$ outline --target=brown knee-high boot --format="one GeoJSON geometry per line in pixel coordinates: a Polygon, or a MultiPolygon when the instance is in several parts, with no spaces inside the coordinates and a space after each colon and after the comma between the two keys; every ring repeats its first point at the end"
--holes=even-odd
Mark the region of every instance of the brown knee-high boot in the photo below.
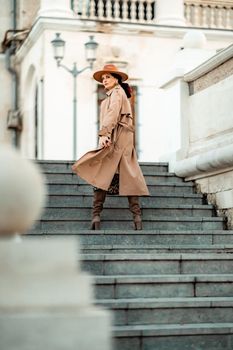
{"type": "Polygon", "coordinates": [[[142,230],[142,225],[141,210],[139,205],[139,201],[138,196],[128,196],[129,208],[133,215],[135,230],[142,230]]]}
{"type": "Polygon", "coordinates": [[[93,205],[92,216],[91,230],[99,230],[100,228],[100,214],[103,208],[103,206],[106,196],[106,191],[100,189],[94,191],[93,205]]]}

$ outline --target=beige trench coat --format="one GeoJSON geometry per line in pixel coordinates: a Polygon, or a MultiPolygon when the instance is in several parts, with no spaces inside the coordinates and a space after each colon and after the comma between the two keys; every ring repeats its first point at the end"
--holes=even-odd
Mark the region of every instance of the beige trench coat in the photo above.
{"type": "Polygon", "coordinates": [[[112,90],[108,91],[106,99],[101,103],[100,122],[100,127],[99,136],[107,136],[111,138],[112,144],[109,148],[98,148],[83,155],[72,167],[73,171],[87,182],[96,187],[107,191],[116,172],[119,172],[119,195],[135,195],[140,196],[149,195],[148,189],[145,182],[144,178],[138,163],[135,149],[133,143],[133,124],[131,108],[129,101],[124,91],[120,85],[116,85],[112,90]]]}

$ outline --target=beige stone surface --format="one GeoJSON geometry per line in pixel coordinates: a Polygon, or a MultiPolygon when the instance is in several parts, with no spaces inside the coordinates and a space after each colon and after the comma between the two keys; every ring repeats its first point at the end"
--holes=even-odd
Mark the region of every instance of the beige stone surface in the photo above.
{"type": "MultiPolygon", "coordinates": [[[[1,42],[3,41],[5,34],[5,33],[7,30],[12,28],[11,8],[11,1],[0,0],[0,6],[1,10],[0,19],[0,38],[1,42]]],[[[2,52],[2,49],[0,45],[0,52],[2,52]]]]}
{"type": "Polygon", "coordinates": [[[18,18],[20,28],[31,28],[32,24],[34,21],[36,17],[38,11],[40,7],[40,0],[29,0],[31,1],[25,0],[21,0],[19,3],[19,10],[18,8],[19,14],[19,20],[18,18]]]}
{"type": "Polygon", "coordinates": [[[225,79],[233,74],[233,58],[232,58],[206,74],[194,81],[189,83],[190,96],[205,89],[225,79]]]}
{"type": "Polygon", "coordinates": [[[8,112],[11,107],[11,85],[10,74],[4,69],[5,65],[5,56],[4,54],[0,54],[0,70],[1,74],[0,85],[0,92],[1,90],[0,97],[0,143],[11,143],[11,132],[7,127],[7,116],[8,112]]]}
{"type": "Polygon", "coordinates": [[[230,231],[231,230],[233,229],[233,209],[231,208],[232,209],[222,210],[220,211],[223,216],[227,217],[227,227],[230,231]]]}
{"type": "Polygon", "coordinates": [[[218,208],[224,209],[233,208],[233,189],[230,189],[230,190],[218,192],[216,194],[216,205],[217,203],[218,208]]]}
{"type": "Polygon", "coordinates": [[[194,5],[194,4],[201,5],[211,5],[228,6],[233,6],[233,1],[231,0],[185,0],[186,5],[187,4],[194,5]]]}
{"type": "Polygon", "coordinates": [[[221,173],[219,174],[196,180],[197,184],[201,187],[201,192],[208,193],[215,193],[230,190],[233,188],[233,170],[229,172],[221,173]]]}

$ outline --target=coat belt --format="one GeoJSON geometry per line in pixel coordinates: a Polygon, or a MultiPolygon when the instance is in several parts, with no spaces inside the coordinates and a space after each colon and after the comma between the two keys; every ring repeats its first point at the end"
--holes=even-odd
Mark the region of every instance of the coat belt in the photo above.
{"type": "Polygon", "coordinates": [[[118,125],[120,125],[130,131],[133,132],[135,131],[135,129],[132,125],[128,125],[128,123],[122,121],[123,116],[124,117],[128,118],[133,119],[133,118],[130,113],[122,113],[121,116],[120,120],[118,121],[118,125]]]}
{"type": "Polygon", "coordinates": [[[118,124],[119,125],[125,128],[131,132],[134,132],[135,130],[135,128],[134,127],[123,122],[119,121],[118,124]]]}

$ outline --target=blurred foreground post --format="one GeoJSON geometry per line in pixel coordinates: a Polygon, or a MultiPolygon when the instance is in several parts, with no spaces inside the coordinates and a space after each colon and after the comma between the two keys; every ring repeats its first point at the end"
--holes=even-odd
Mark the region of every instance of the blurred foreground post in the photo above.
{"type": "Polygon", "coordinates": [[[15,150],[1,145],[0,150],[0,162],[1,166],[0,177],[0,279],[0,347],[3,350],[94,350],[110,350],[111,346],[110,331],[110,314],[94,306],[92,282],[91,276],[81,272],[77,259],[78,249],[76,240],[55,238],[50,240],[35,238],[24,238],[18,245],[13,238],[16,233],[23,233],[27,231],[40,214],[45,201],[45,190],[43,178],[33,163],[23,158],[15,150]]]}

